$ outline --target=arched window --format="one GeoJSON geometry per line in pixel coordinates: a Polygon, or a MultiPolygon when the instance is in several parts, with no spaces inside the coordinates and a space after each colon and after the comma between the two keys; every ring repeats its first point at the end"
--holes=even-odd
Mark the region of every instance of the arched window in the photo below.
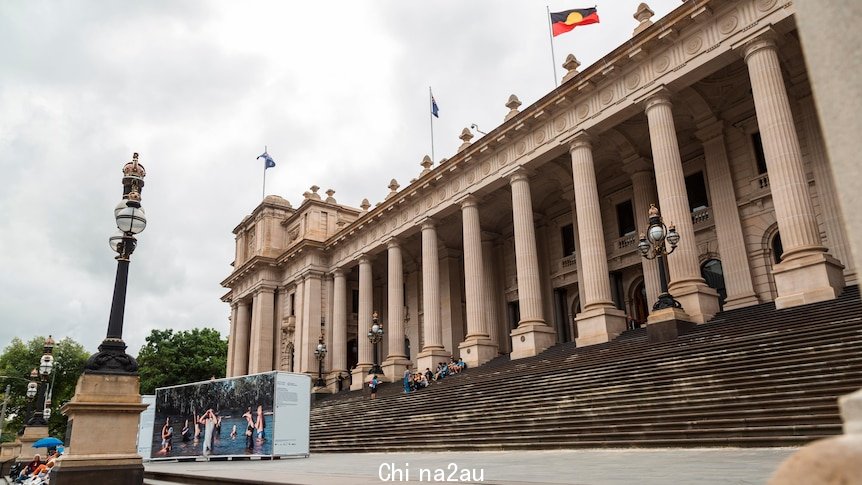
{"type": "Polygon", "coordinates": [[[783,255],[783,247],[779,232],[777,232],[772,239],[771,246],[773,259],[773,263],[776,264],[780,263],[783,255]]]}
{"type": "Polygon", "coordinates": [[[708,286],[716,290],[719,295],[719,302],[720,308],[723,308],[727,295],[721,262],[719,259],[710,259],[701,264],[701,273],[708,286]]]}

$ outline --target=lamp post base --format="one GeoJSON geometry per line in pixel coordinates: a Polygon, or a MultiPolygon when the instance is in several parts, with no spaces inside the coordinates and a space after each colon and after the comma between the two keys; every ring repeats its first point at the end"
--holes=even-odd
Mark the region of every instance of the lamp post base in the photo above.
{"type": "Polygon", "coordinates": [[[680,308],[671,307],[659,310],[655,310],[648,316],[647,323],[647,335],[649,343],[658,343],[673,340],[696,327],[696,323],[691,322],[688,315],[680,308]]]}
{"type": "Polygon", "coordinates": [[[19,439],[21,447],[20,453],[16,460],[18,462],[29,462],[33,460],[34,454],[39,453],[43,459],[47,456],[47,448],[33,448],[32,445],[38,440],[49,436],[48,425],[27,425],[24,429],[24,433],[19,439]]]}

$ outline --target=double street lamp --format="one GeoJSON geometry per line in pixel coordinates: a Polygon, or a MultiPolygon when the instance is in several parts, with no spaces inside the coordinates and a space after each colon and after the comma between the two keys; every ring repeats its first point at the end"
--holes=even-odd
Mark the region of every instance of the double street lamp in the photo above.
{"type": "Polygon", "coordinates": [[[323,339],[323,336],[321,336],[317,345],[314,352],[319,364],[319,368],[318,377],[316,383],[316,387],[325,387],[326,385],[325,381],[322,376],[323,374],[323,366],[327,351],[326,346],[323,339]]]}
{"type": "Polygon", "coordinates": [[[119,232],[114,236],[109,238],[110,247],[119,254],[115,258],[118,263],[107,333],[96,354],[92,355],[85,366],[84,373],[107,374],[137,374],[138,366],[134,358],[126,353],[126,345],[122,338],[124,312],[130,257],[136,247],[137,241],[134,236],[142,232],[146,227],[146,217],[141,205],[141,193],[144,185],[145,169],[138,161],[138,153],[134,153],[132,161],[123,166],[123,198],[115,208],[114,213],[119,232]]]}
{"type": "Polygon", "coordinates": [[[48,379],[51,375],[54,368],[54,358],[52,354],[55,342],[50,335],[45,341],[43,347],[43,354],[40,360],[39,367],[31,369],[30,378],[26,393],[28,399],[36,398],[32,406],[34,410],[32,415],[27,422],[27,426],[46,426],[51,413],[49,403],[48,379]]]}
{"type": "Polygon", "coordinates": [[[383,374],[380,362],[378,344],[382,341],[384,334],[384,330],[383,326],[379,321],[379,315],[375,310],[372,314],[372,325],[367,335],[369,340],[373,346],[374,358],[374,363],[370,371],[371,374],[383,374]]]}
{"type": "Polygon", "coordinates": [[[646,234],[640,233],[638,248],[642,256],[649,260],[658,259],[661,292],[656,302],[653,306],[653,311],[669,308],[682,308],[681,304],[673,298],[668,291],[668,280],[665,257],[673,252],[677,247],[680,237],[672,223],[668,226],[664,224],[657,207],[651,203],[649,211],[649,224],[646,234]],[[669,251],[665,242],[671,245],[669,251]]]}

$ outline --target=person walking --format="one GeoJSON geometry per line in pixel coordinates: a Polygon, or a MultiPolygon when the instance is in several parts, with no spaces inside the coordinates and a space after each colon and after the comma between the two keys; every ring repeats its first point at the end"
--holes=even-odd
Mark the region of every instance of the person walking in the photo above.
{"type": "Polygon", "coordinates": [[[371,399],[376,399],[376,395],[378,386],[379,385],[379,381],[376,374],[373,374],[369,384],[371,395],[371,399]]]}
{"type": "Polygon", "coordinates": [[[403,377],[403,385],[405,394],[409,394],[411,389],[411,372],[409,369],[405,369],[403,377]]]}

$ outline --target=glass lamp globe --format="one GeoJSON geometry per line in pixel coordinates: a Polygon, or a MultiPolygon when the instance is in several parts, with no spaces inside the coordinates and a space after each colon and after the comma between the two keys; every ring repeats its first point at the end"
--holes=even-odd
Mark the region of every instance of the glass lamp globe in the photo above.
{"type": "Polygon", "coordinates": [[[371,328],[371,332],[375,334],[379,333],[380,327],[378,324],[374,324],[371,328]]]}
{"type": "Polygon", "coordinates": [[[667,236],[667,240],[673,248],[677,245],[680,239],[680,236],[676,230],[674,225],[670,225],[667,236]]]}
{"type": "Polygon", "coordinates": [[[638,248],[642,255],[646,256],[648,254],[650,247],[649,243],[647,242],[645,234],[641,234],[640,241],[638,245],[638,248]]]}
{"type": "Polygon", "coordinates": [[[665,227],[661,224],[656,224],[648,227],[648,237],[651,242],[656,243],[662,241],[665,237],[665,227]]]}
{"type": "Polygon", "coordinates": [[[50,354],[46,354],[42,356],[39,370],[41,375],[46,377],[51,373],[53,366],[53,358],[50,354]]]}
{"type": "Polygon", "coordinates": [[[124,233],[137,234],[142,233],[146,226],[146,219],[145,214],[142,208],[128,206],[119,211],[119,212],[116,216],[117,228],[124,233]]]}
{"type": "Polygon", "coordinates": [[[26,394],[27,397],[32,399],[36,395],[37,389],[37,383],[35,382],[29,382],[28,385],[27,389],[26,394]]]}
{"type": "Polygon", "coordinates": [[[43,416],[46,420],[50,418],[51,414],[51,409],[46,407],[43,411],[43,416]]]}
{"type": "Polygon", "coordinates": [[[120,245],[125,235],[121,232],[118,232],[114,236],[109,237],[109,244],[112,250],[120,254],[120,245]]]}

